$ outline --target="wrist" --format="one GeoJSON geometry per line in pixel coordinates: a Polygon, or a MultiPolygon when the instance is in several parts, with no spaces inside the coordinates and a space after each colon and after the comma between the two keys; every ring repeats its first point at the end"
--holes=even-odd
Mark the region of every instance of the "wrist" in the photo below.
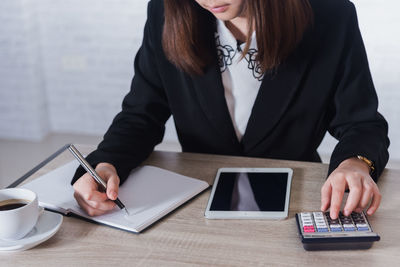
{"type": "Polygon", "coordinates": [[[358,160],[363,161],[366,165],[367,163],[367,165],[369,169],[369,173],[372,174],[373,174],[375,170],[375,166],[373,162],[374,161],[372,161],[365,157],[360,155],[358,155],[357,158],[358,160]]]}
{"type": "Polygon", "coordinates": [[[361,160],[357,157],[351,157],[353,158],[349,158],[343,161],[339,164],[338,168],[349,168],[349,167],[353,168],[355,167],[360,169],[364,171],[363,172],[370,174],[371,172],[369,165],[365,162],[361,160]]]}
{"type": "Polygon", "coordinates": [[[103,163],[99,163],[96,167],[96,169],[99,168],[106,168],[112,170],[113,172],[117,172],[115,167],[113,167],[115,166],[111,164],[106,162],[101,162],[103,163]]]}

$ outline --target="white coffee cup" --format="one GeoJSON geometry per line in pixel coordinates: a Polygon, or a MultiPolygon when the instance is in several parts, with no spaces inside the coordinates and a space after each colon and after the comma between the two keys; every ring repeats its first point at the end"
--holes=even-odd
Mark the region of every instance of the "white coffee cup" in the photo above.
{"type": "Polygon", "coordinates": [[[17,240],[22,238],[28,234],[33,229],[37,222],[39,216],[43,210],[42,208],[38,206],[38,198],[35,192],[26,189],[18,188],[0,189],[0,239],[7,240],[17,240]],[[19,204],[15,204],[15,206],[6,206],[14,203],[21,203],[21,208],[19,204]],[[11,208],[16,207],[18,208],[11,208]]]}

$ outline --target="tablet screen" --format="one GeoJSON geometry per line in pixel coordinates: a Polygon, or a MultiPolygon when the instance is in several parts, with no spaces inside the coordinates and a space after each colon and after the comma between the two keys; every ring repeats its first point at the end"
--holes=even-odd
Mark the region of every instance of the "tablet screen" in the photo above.
{"type": "Polygon", "coordinates": [[[288,179],[288,173],[280,172],[269,172],[265,173],[261,172],[221,172],[212,202],[210,206],[210,211],[272,211],[279,212],[285,210],[285,204],[288,179]]]}

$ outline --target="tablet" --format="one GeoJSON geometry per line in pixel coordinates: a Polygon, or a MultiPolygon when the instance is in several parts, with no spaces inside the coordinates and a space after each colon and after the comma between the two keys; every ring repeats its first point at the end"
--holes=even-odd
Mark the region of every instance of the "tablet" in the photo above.
{"type": "Polygon", "coordinates": [[[211,219],[282,219],[287,218],[288,214],[292,176],[293,170],[289,168],[220,168],[217,173],[205,213],[205,217],[211,219]]]}

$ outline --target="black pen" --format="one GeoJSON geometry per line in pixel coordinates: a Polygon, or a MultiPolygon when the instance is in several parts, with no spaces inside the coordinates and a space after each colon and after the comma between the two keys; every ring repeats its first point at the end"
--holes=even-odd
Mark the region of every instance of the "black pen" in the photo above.
{"type": "MultiPolygon", "coordinates": [[[[107,186],[105,182],[102,178],[101,178],[93,168],[85,159],[82,155],[75,147],[73,144],[70,144],[68,148],[68,149],[74,156],[79,162],[84,169],[90,174],[99,185],[103,187],[105,191],[107,186]]],[[[130,214],[129,213],[124,204],[117,198],[116,200],[113,200],[119,208],[125,211],[128,216],[130,214]]]]}

